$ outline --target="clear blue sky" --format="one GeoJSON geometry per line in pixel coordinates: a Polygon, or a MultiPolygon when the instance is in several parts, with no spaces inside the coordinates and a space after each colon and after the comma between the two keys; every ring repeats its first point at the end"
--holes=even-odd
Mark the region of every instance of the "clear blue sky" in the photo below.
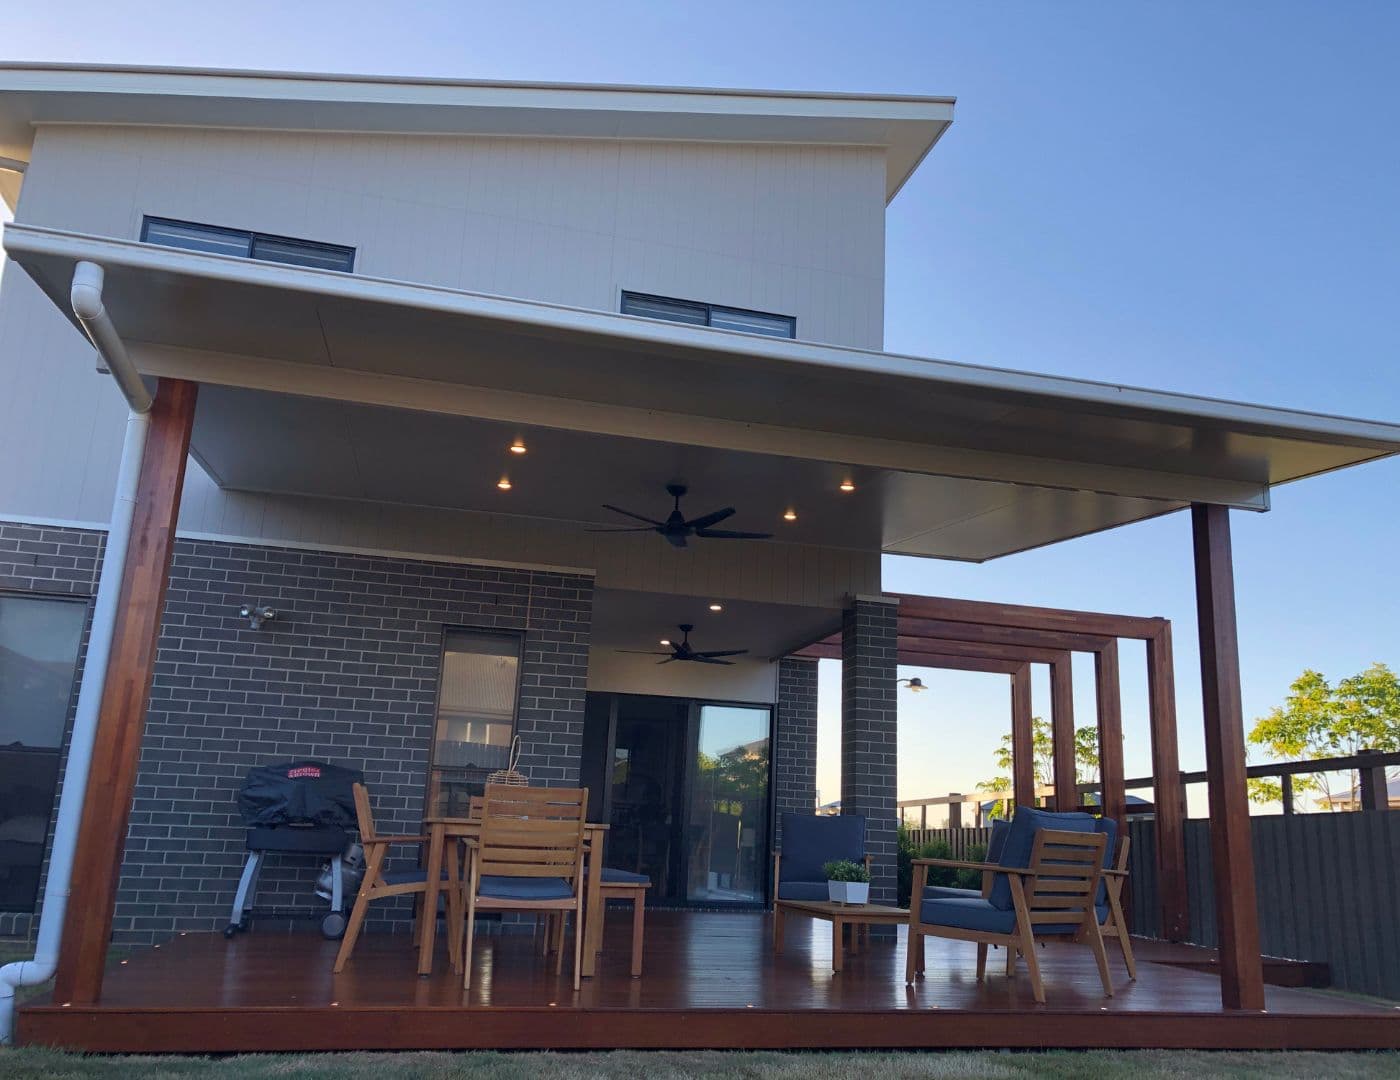
{"type": "MultiPolygon", "coordinates": [[[[956,94],[957,123],[891,207],[888,222],[887,347],[897,351],[1389,420],[1400,420],[1400,141],[1395,138],[1394,103],[1400,93],[1400,4],[1386,2],[1074,3],[528,3],[85,3],[11,5],[0,47],[8,58],[294,69],[394,74],[956,94]]],[[[1395,572],[1399,462],[1387,462],[1277,490],[1272,513],[1235,516],[1246,715],[1263,713],[1305,664],[1342,676],[1380,659],[1400,667],[1400,576],[1395,572]]],[[[1188,522],[1180,515],[978,567],[889,558],[885,583],[891,589],[1168,616],[1175,621],[1184,764],[1202,764],[1188,522]]],[[[989,752],[1007,723],[1007,689],[999,677],[924,674],[936,692],[904,699],[900,785],[905,796],[967,788],[990,772],[989,752]]],[[[1129,773],[1147,771],[1142,661],[1131,649],[1125,665],[1129,773]]],[[[834,684],[827,672],[820,771],[824,797],[838,794],[834,684]]],[[[1086,668],[1078,680],[1081,718],[1093,716],[1086,668]]]]}

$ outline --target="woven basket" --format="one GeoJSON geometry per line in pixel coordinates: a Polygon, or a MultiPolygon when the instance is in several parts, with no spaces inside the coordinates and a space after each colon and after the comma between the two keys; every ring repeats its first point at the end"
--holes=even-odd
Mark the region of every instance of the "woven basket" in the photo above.
{"type": "Polygon", "coordinates": [[[520,754],[520,736],[515,736],[512,742],[509,760],[508,768],[504,770],[497,770],[488,776],[486,782],[490,784],[498,784],[512,786],[528,786],[528,779],[526,775],[518,771],[516,767],[518,763],[520,754]]]}

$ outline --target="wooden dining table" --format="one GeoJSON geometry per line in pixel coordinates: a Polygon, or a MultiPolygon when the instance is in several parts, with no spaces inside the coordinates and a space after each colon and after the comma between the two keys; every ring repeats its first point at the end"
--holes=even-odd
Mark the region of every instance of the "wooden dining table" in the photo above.
{"type": "MultiPolygon", "coordinates": [[[[425,867],[427,879],[422,911],[433,914],[422,919],[422,933],[419,946],[418,975],[431,975],[435,945],[437,905],[442,886],[444,866],[450,867],[454,877],[446,883],[450,889],[447,910],[448,926],[458,928],[463,916],[459,901],[460,883],[454,876],[459,865],[464,876],[467,864],[449,856],[461,839],[474,839],[480,834],[480,820],[460,817],[430,816],[425,819],[428,839],[425,867]]],[[[583,930],[585,937],[581,975],[588,978],[594,975],[603,922],[603,902],[601,888],[601,871],[608,824],[586,823],[584,829],[584,863],[587,874],[583,930]]],[[[449,940],[456,941],[459,937],[454,931],[449,940]]],[[[463,957],[463,963],[470,963],[470,957],[463,957]]]]}

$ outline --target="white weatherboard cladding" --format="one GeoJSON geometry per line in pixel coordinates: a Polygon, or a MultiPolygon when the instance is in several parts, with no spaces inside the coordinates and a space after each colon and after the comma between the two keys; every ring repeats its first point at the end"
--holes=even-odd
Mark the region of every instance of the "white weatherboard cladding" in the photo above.
{"type": "Polygon", "coordinates": [[[803,339],[866,348],[881,348],[883,315],[884,153],[874,149],[611,141],[277,133],[152,128],[59,126],[40,129],[17,220],[122,239],[138,237],[142,215],[163,216],[354,246],[357,273],[607,311],[618,311],[621,289],[644,291],[795,316],[803,339]]]}
{"type": "MultiPolygon", "coordinates": [[[[885,169],[882,152],[867,149],[582,140],[343,135],[123,127],[51,126],[40,128],[16,220],[124,239],[138,238],[143,215],[164,216],[355,246],[358,273],[616,312],[622,289],[637,290],[794,315],[805,339],[870,348],[882,344],[885,169]]],[[[878,589],[878,556],[795,545],[732,545],[676,560],[636,537],[597,538],[532,519],[221,491],[198,467],[189,468],[180,525],[186,534],[598,569],[600,584],[826,605],[843,594],[878,589]]],[[[109,507],[126,407],[108,379],[95,375],[92,349],[21,271],[10,269],[0,292],[0,518],[103,523],[109,507]]]]}

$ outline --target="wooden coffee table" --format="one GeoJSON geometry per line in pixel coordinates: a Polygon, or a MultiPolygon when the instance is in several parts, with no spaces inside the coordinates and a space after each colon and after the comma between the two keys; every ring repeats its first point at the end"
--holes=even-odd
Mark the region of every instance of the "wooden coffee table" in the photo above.
{"type": "Polygon", "coordinates": [[[851,951],[859,951],[862,932],[868,936],[868,928],[873,925],[897,925],[909,923],[909,909],[873,904],[854,905],[827,901],[799,901],[778,899],[774,905],[774,953],[782,952],[785,919],[788,914],[799,914],[832,923],[832,970],[838,972],[842,970],[843,943],[843,927],[851,926],[851,951]]]}

